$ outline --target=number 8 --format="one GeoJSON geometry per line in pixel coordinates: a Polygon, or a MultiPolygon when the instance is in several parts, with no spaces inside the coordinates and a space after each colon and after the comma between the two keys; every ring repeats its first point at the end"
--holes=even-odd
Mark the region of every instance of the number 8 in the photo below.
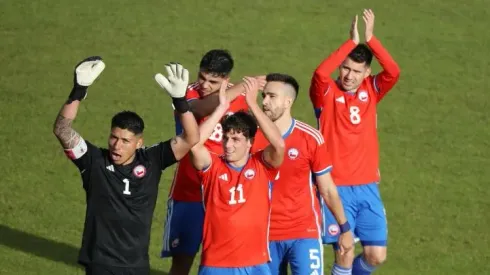
{"type": "Polygon", "coordinates": [[[353,125],[354,124],[359,124],[361,122],[361,118],[359,113],[360,111],[359,107],[355,106],[351,106],[349,109],[350,113],[350,119],[353,125]]]}

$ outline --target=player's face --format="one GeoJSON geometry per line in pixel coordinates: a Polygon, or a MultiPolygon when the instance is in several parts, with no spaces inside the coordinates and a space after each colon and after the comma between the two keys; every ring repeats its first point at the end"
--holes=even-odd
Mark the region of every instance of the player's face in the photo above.
{"type": "Polygon", "coordinates": [[[117,127],[111,129],[111,132],[109,137],[108,146],[111,158],[113,162],[118,165],[125,165],[130,163],[134,160],[135,151],[142,146],[143,141],[141,135],[136,135],[132,132],[126,129],[122,129],[117,127]]]}
{"type": "Polygon", "coordinates": [[[229,162],[237,162],[247,157],[249,153],[252,146],[250,139],[248,139],[241,133],[237,133],[232,130],[232,131],[224,134],[223,141],[223,146],[226,160],[229,162]]]}
{"type": "Polygon", "coordinates": [[[208,73],[203,72],[199,72],[198,81],[202,95],[203,96],[205,96],[215,92],[218,92],[220,88],[222,82],[227,79],[226,77],[222,77],[218,76],[208,73]]]}
{"type": "Polygon", "coordinates": [[[371,71],[370,67],[365,64],[367,63],[358,63],[347,57],[344,62],[340,65],[339,72],[340,76],[339,76],[342,87],[345,91],[355,91],[360,85],[365,77],[369,76],[371,71]]]}
{"type": "Polygon", "coordinates": [[[264,88],[262,95],[262,109],[267,116],[273,121],[275,121],[281,117],[284,113],[284,111],[288,108],[289,102],[287,97],[282,89],[284,88],[284,84],[277,82],[268,82],[264,88]]]}

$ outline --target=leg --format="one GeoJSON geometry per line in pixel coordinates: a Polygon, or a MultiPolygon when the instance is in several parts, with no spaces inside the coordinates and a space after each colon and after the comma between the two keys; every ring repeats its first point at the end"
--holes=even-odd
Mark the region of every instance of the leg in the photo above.
{"type": "Polygon", "coordinates": [[[299,239],[295,240],[288,254],[288,258],[291,268],[292,274],[295,275],[309,274],[313,274],[317,275],[324,274],[323,269],[323,247],[321,241],[318,239],[299,239]]]}
{"type": "Polygon", "coordinates": [[[353,270],[353,275],[366,275],[370,274],[380,265],[386,260],[387,248],[387,222],[384,208],[378,188],[378,184],[374,183],[368,185],[358,186],[358,196],[360,203],[360,210],[357,217],[356,235],[359,237],[363,246],[363,253],[357,256],[354,261],[353,270]]]}
{"type": "Polygon", "coordinates": [[[162,250],[161,257],[172,257],[172,263],[169,274],[189,274],[191,268],[195,257],[199,249],[202,239],[202,230],[204,215],[204,211],[201,202],[182,202],[169,200],[167,214],[167,219],[165,227],[164,242],[164,246],[162,250]]]}
{"type": "MultiPolygon", "coordinates": [[[[328,232],[335,232],[335,241],[332,245],[334,250],[335,258],[335,262],[332,267],[331,274],[334,275],[350,275],[352,271],[352,266],[355,254],[354,253],[354,249],[345,254],[341,256],[337,242],[340,231],[339,227],[334,218],[330,212],[330,217],[326,216],[331,220],[330,229],[328,232]]],[[[349,186],[341,186],[337,187],[344,209],[346,217],[353,231],[356,226],[356,218],[358,210],[357,202],[354,195],[353,187],[349,186]]]]}
{"type": "Polygon", "coordinates": [[[269,244],[269,248],[270,252],[271,262],[268,263],[269,270],[272,275],[279,275],[286,274],[280,269],[282,268],[284,264],[285,256],[288,247],[287,242],[289,241],[271,241],[269,244]]]}

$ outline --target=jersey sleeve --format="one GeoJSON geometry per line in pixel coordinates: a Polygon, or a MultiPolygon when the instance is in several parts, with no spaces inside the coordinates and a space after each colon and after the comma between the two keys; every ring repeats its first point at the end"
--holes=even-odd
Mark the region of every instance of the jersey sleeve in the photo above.
{"type": "Polygon", "coordinates": [[[64,152],[67,157],[75,164],[81,173],[83,173],[87,170],[91,168],[92,164],[95,162],[95,158],[102,155],[101,149],[95,146],[89,142],[80,137],[78,144],[74,148],[70,149],[65,149],[64,152]]]}
{"type": "Polygon", "coordinates": [[[260,162],[263,167],[264,165],[265,170],[270,181],[277,180],[279,176],[279,169],[274,167],[273,167],[265,161],[264,156],[264,150],[257,152],[252,156],[255,158],[260,162]]]}
{"type": "Polygon", "coordinates": [[[332,162],[329,154],[327,148],[326,143],[322,140],[323,141],[319,142],[314,141],[315,145],[312,150],[311,155],[310,162],[312,173],[316,176],[320,176],[322,175],[330,172],[332,168],[332,162]]]}
{"type": "Polygon", "coordinates": [[[207,186],[213,182],[213,170],[217,168],[215,167],[220,164],[219,156],[211,153],[210,155],[211,157],[211,163],[206,167],[201,170],[198,170],[198,175],[200,179],[203,186],[207,186]]]}
{"type": "Polygon", "coordinates": [[[377,38],[373,36],[367,44],[370,48],[383,69],[380,73],[372,77],[372,84],[376,92],[377,102],[380,102],[383,98],[393,87],[397,83],[400,74],[400,70],[398,65],[391,56],[387,50],[383,47],[381,43],[377,38]]]}
{"type": "Polygon", "coordinates": [[[350,39],[343,44],[335,51],[326,58],[316,69],[313,75],[310,86],[309,95],[314,108],[316,117],[319,118],[322,109],[324,97],[327,93],[332,85],[335,85],[331,77],[331,75],[342,63],[348,55],[357,45],[350,39]]]}
{"type": "Polygon", "coordinates": [[[176,163],[177,161],[176,159],[170,143],[170,138],[169,140],[155,144],[145,149],[146,152],[149,157],[152,161],[154,163],[158,166],[160,170],[163,170],[168,167],[176,163]]]}

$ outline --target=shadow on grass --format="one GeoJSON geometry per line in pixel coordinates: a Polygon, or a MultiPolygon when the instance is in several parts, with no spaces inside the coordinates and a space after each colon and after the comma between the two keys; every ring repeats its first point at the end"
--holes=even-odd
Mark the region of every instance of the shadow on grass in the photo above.
{"type": "MultiPolygon", "coordinates": [[[[6,246],[11,248],[17,250],[27,253],[53,261],[76,267],[81,269],[83,267],[77,263],[78,255],[78,248],[70,245],[41,237],[2,225],[0,225],[0,245],[6,246]]],[[[150,275],[167,275],[168,273],[159,270],[151,269],[150,275]]]]}

